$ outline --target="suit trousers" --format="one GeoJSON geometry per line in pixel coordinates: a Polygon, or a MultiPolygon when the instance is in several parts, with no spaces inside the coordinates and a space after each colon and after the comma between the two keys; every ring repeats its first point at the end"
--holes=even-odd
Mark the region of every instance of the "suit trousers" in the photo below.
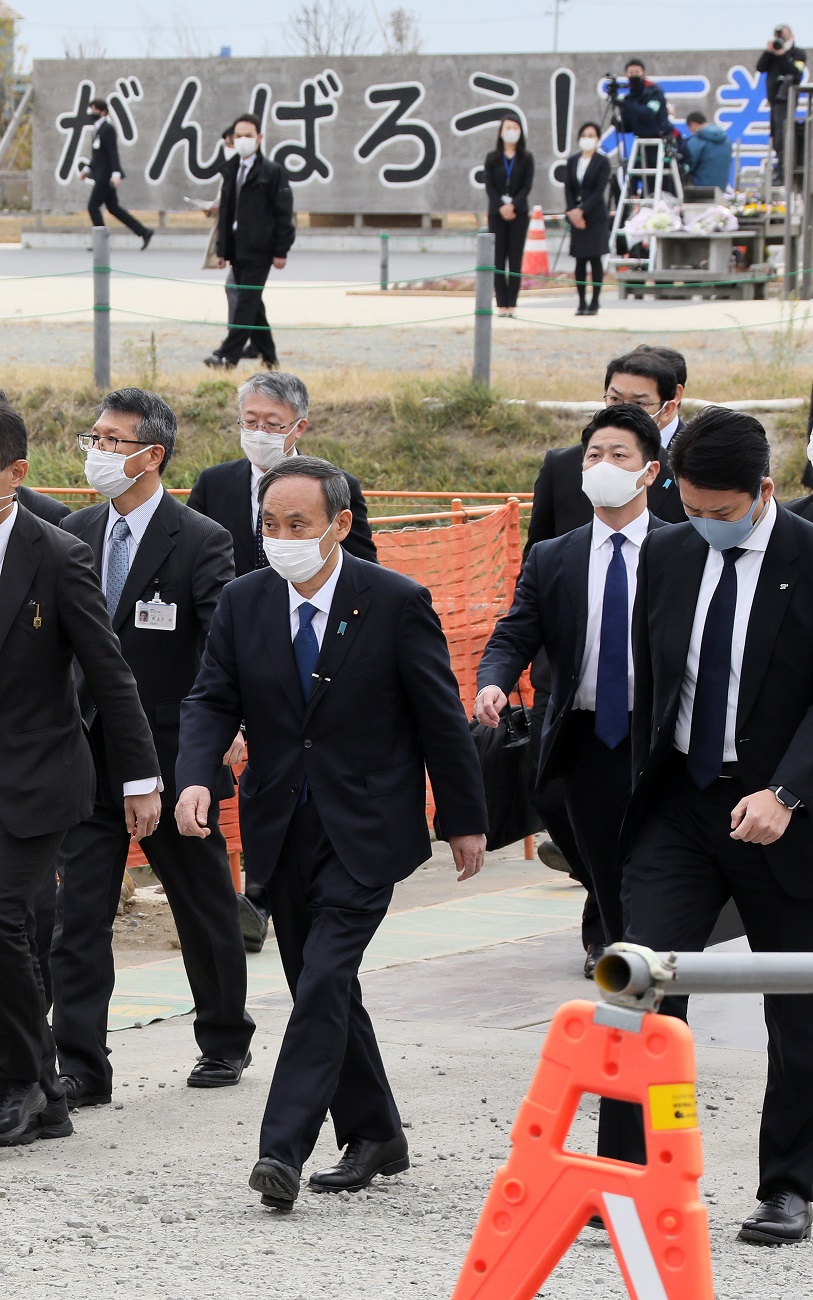
{"type": "Polygon", "coordinates": [[[87,209],[94,226],[101,226],[105,224],[102,212],[102,205],[106,207],[110,215],[119,221],[143,239],[149,232],[147,228],[120,205],[116,187],[109,181],[94,181],[93,189],[89,200],[87,209]]]}
{"type": "MultiPolygon", "coordinates": [[[[741,780],[721,778],[700,792],[686,773],[684,757],[676,754],[642,825],[624,872],[624,894],[630,917],[624,939],[659,950],[701,951],[707,943],[722,906],[734,897],[753,951],[813,951],[813,900],[794,898],[782,891],[771,872],[762,846],[730,839],[730,813],[745,793],[741,780]]],[[[756,1198],[762,1200],[777,1186],[788,1187],[807,1200],[813,1199],[813,995],[766,995],[763,1003],[768,1035],[768,1072],[759,1139],[760,1180],[756,1198]]],[[[646,1153],[639,1106],[604,1100],[601,1105],[599,1154],[645,1163],[646,1153]]],[[[660,1012],[686,1019],[688,998],[664,998],[660,1012]]]]}
{"type": "Polygon", "coordinates": [[[230,318],[230,327],[227,335],[217,350],[217,354],[230,363],[236,364],[242,354],[247,342],[253,343],[264,360],[270,363],[277,361],[275,345],[266,314],[263,299],[263,292],[271,267],[269,262],[263,263],[233,262],[233,268],[236,286],[233,314],[230,318]]]}
{"type": "Polygon", "coordinates": [[[278,863],[266,887],[280,956],[294,1004],[278,1057],[261,1128],[260,1155],[273,1157],[300,1170],[312,1151],[329,1109],[340,1149],[353,1137],[385,1142],[399,1131],[402,1123],[391,1092],[370,1018],[363,1007],[358,972],[364,951],[384,918],[392,896],[392,885],[372,889],[357,882],[340,861],[326,836],[313,800],[309,800],[293,815],[278,863]]]}
{"type": "Polygon", "coordinates": [[[770,105],[770,130],[771,140],[776,157],[776,164],[777,178],[781,181],[784,175],[784,166],[785,140],[788,106],[787,98],[783,100],[776,101],[770,105]]]}
{"type": "MultiPolygon", "coordinates": [[[[121,799],[116,801],[102,779],[92,818],[69,831],[65,841],[52,947],[53,1025],[61,1072],[81,1078],[94,1092],[109,1093],[113,1082],[107,1040],[108,1008],[114,985],[112,931],[129,844],[121,799]]],[[[246,959],[225,842],[217,826],[218,804],[212,805],[209,822],[212,833],[206,840],[180,836],[175,822],[173,792],[164,793],[159,827],[140,845],[164,889],[177,927],[183,960],[195,1004],[194,1033],[202,1054],[220,1059],[243,1059],[248,1049],[255,1025],[246,1012],[246,959]]]]}
{"type": "Polygon", "coordinates": [[[587,710],[573,710],[567,722],[561,756],[566,808],[580,854],[589,871],[603,925],[605,944],[620,940],[624,927],[621,898],[621,873],[614,864],[623,819],[631,794],[631,753],[629,737],[612,750],[595,736],[595,713],[587,710]]]}
{"type": "Polygon", "coordinates": [[[497,213],[488,215],[488,228],[495,236],[495,298],[498,307],[516,307],[520,285],[522,257],[530,219],[528,214],[519,214],[511,221],[507,221],[497,213]]]}
{"type": "Polygon", "coordinates": [[[56,1076],[54,1043],[47,1021],[46,997],[37,956],[34,900],[42,884],[53,869],[53,861],[64,835],[62,831],[22,839],[13,835],[0,825],[0,1011],[0,1080],[40,1081],[48,1098],[53,1099],[63,1093],[56,1076]]]}

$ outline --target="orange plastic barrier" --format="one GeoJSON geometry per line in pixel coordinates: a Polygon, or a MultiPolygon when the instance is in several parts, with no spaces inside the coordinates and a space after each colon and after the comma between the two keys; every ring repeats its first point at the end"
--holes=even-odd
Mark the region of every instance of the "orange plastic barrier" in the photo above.
{"type": "Polygon", "coordinates": [[[544,1044],[539,1066],[512,1130],[512,1150],[506,1164],[497,1172],[451,1300],[531,1300],[592,1215],[602,1215],[632,1300],[714,1300],[707,1217],[697,1189],[702,1167],[701,1137],[696,1117],[694,1048],[690,1030],[681,1020],[649,1012],[626,1029],[597,1021],[609,1008],[580,1000],[567,1003],[557,1011],[544,1044]],[[644,1110],[648,1164],[642,1166],[564,1151],[564,1145],[583,1092],[640,1102],[644,1110]]]}
{"type": "Polygon", "coordinates": [[[546,241],[546,233],[543,209],[540,205],[533,206],[521,267],[521,274],[525,276],[550,276],[550,265],[546,241]]]}

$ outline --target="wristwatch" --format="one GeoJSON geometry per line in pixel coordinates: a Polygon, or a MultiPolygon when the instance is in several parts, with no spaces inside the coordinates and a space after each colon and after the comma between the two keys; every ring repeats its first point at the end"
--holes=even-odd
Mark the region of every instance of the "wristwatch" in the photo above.
{"type": "Polygon", "coordinates": [[[798,810],[802,807],[802,800],[790,792],[786,787],[779,785],[772,785],[768,788],[774,792],[776,800],[784,807],[791,812],[798,810]]]}

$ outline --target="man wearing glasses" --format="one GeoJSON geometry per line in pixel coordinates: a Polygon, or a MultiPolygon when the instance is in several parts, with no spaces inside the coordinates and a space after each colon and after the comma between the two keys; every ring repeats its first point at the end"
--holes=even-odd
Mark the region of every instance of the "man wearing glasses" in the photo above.
{"type": "MultiPolygon", "coordinates": [[[[215,799],[207,839],[181,838],[173,816],[180,708],[196,677],[201,651],[223,586],[234,576],[230,540],[225,530],[181,505],[162,488],[161,475],[176,446],[176,420],[171,408],[157,395],[130,387],[106,395],[91,433],[79,437],[89,485],[109,500],[71,514],[62,528],[89,544],[121,650],[134,675],[158,755],[160,774],[162,813],[153,833],[143,841],[143,851],[164,888],[172,911],[195,1004],[194,1032],[202,1055],[186,1081],[195,1088],[235,1085],[250,1060],[249,1045],[255,1025],[245,1012],[246,970],[236,899],[215,799]]],[[[71,1106],[110,1102],[113,1077],[106,1044],[108,1004],[113,988],[112,930],[129,843],[120,797],[122,777],[90,687],[77,668],[78,698],[96,760],[98,785],[93,813],[66,837],[52,949],[53,1023],[62,1081],[71,1106]]],[[[230,769],[224,765],[219,798],[234,794],[230,769]]]]}
{"type": "MultiPolygon", "coordinates": [[[[264,473],[283,457],[297,455],[297,443],[308,427],[309,396],[304,382],[294,375],[279,371],[252,375],[238,390],[239,418],[238,425],[244,456],[203,470],[188,499],[189,506],[219,523],[230,532],[233,540],[235,570],[238,577],[268,565],[263,551],[257,488],[264,473]]],[[[366,503],[358,479],[345,472],[351,496],[352,527],[342,546],[359,559],[377,562],[376,550],[368,520],[366,503]]]]}

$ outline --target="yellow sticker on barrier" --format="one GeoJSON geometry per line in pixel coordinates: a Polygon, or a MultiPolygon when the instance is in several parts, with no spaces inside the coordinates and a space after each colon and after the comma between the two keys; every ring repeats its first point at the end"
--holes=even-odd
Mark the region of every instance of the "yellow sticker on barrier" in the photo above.
{"type": "Polygon", "coordinates": [[[690,1128],[697,1126],[697,1109],[694,1083],[676,1083],[649,1086],[649,1095],[651,1126],[653,1130],[660,1130],[690,1128]]]}

